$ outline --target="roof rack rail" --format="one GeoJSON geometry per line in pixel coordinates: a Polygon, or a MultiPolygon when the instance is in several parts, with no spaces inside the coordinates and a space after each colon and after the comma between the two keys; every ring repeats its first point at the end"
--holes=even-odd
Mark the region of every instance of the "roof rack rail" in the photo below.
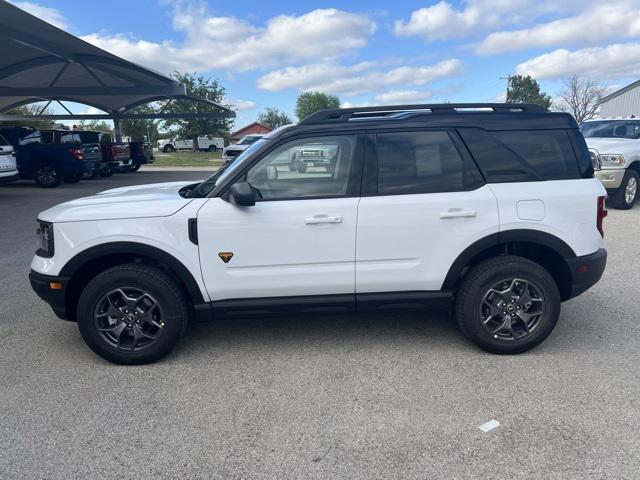
{"type": "Polygon", "coordinates": [[[502,113],[519,112],[527,112],[536,113],[549,112],[543,107],[535,104],[513,103],[448,103],[444,104],[421,104],[361,107],[321,110],[303,119],[299,124],[305,125],[332,122],[345,122],[352,119],[377,118],[405,113],[419,112],[427,110],[433,113],[458,113],[465,111],[489,110],[502,113]]]}

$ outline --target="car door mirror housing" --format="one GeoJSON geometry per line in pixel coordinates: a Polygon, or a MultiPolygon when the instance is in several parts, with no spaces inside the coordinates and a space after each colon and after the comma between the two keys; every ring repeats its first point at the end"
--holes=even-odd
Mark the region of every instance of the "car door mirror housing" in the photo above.
{"type": "Polygon", "coordinates": [[[229,192],[229,200],[231,204],[237,207],[241,207],[254,206],[255,204],[256,196],[254,191],[250,184],[245,181],[235,183],[230,187],[229,192]]]}

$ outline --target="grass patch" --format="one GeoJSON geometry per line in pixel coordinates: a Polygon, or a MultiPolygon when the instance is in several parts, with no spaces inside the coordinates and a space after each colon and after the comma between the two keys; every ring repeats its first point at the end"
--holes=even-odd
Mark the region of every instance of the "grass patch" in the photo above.
{"type": "Polygon", "coordinates": [[[156,166],[162,166],[201,167],[219,167],[222,165],[221,158],[221,152],[202,152],[179,151],[170,153],[154,152],[155,162],[151,165],[156,166]]]}

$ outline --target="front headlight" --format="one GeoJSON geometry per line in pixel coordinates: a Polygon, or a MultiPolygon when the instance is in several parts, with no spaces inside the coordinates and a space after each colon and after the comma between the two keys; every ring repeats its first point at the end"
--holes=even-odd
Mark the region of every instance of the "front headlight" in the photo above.
{"type": "Polygon", "coordinates": [[[39,248],[36,253],[38,256],[42,257],[51,258],[54,254],[54,247],[53,224],[49,222],[38,220],[39,224],[39,229],[38,227],[37,232],[39,243],[39,248]]]}
{"type": "Polygon", "coordinates": [[[602,168],[613,168],[624,167],[625,163],[624,155],[612,154],[601,154],[599,157],[602,168]]]}

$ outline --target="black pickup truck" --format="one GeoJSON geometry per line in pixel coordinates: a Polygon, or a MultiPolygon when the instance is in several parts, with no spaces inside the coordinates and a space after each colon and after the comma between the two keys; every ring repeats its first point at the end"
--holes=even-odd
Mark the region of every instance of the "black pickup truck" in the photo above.
{"type": "Polygon", "coordinates": [[[86,167],[84,159],[84,152],[80,145],[73,143],[64,143],[58,144],[48,143],[39,130],[23,127],[1,127],[0,132],[14,148],[19,176],[24,179],[33,179],[40,187],[50,188],[57,187],[61,182],[74,183],[80,180],[86,171],[86,167]]]}

